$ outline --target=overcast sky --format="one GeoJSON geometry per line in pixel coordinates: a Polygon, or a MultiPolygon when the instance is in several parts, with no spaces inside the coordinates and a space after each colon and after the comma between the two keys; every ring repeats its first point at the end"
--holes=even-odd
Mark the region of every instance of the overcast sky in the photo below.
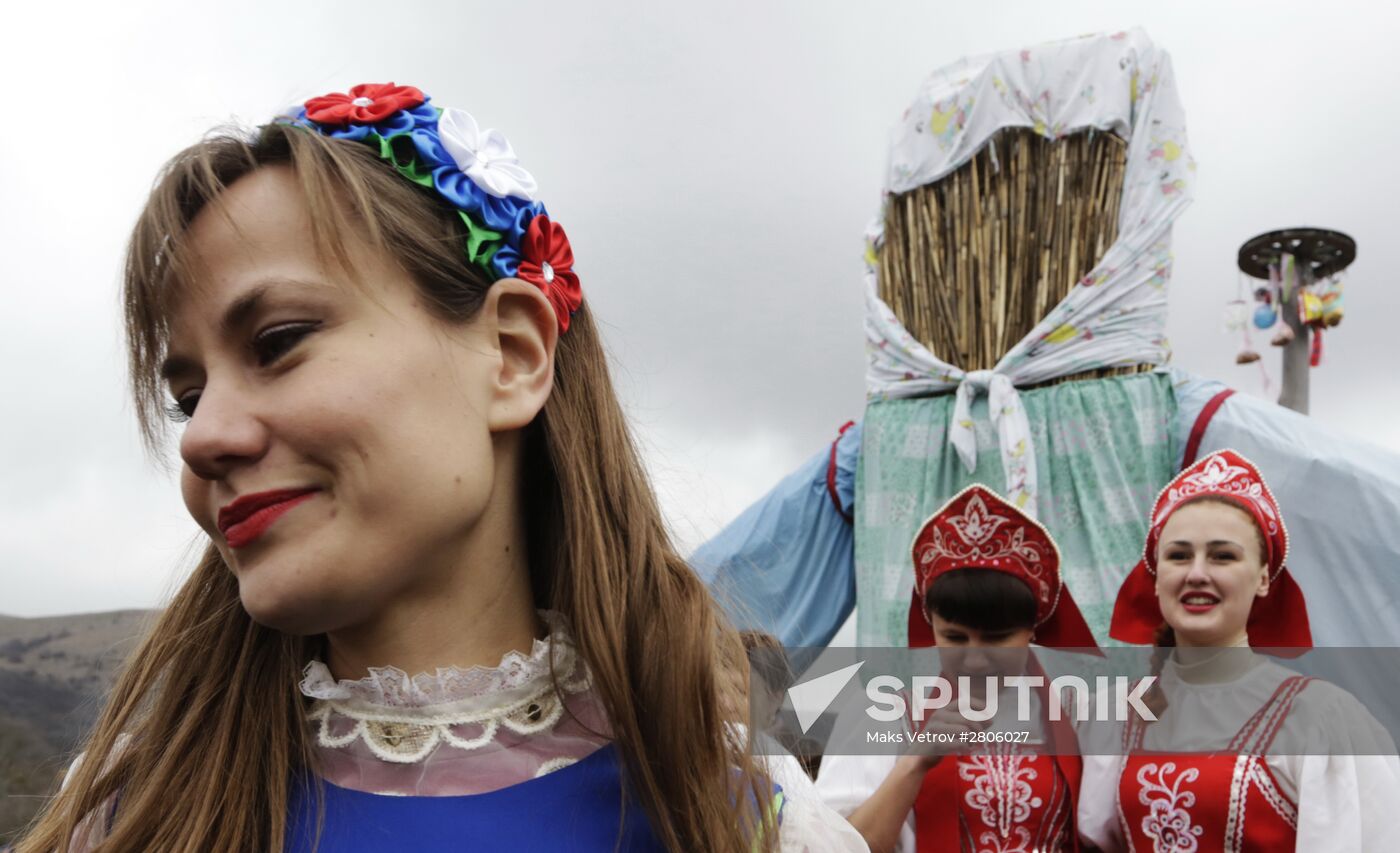
{"type": "MultiPolygon", "coordinates": [[[[1177,224],[1169,329],[1178,366],[1262,394],[1259,369],[1234,365],[1238,340],[1222,332],[1223,304],[1236,294],[1235,250],[1244,239],[1277,226],[1318,225],[1350,232],[1360,246],[1346,289],[1346,322],[1327,338],[1327,363],[1312,375],[1313,416],[1341,433],[1400,452],[1400,393],[1394,345],[1400,308],[1397,122],[1400,76],[1394,57],[1395,14],[1377,2],[1287,3],[1043,2],[978,4],[789,2],[619,3],[295,3],[248,0],[237,3],[11,4],[0,28],[0,64],[8,120],[0,138],[0,367],[5,396],[0,432],[0,613],[23,616],[156,605],[191,563],[197,529],[180,502],[177,485],[142,456],[125,390],[117,297],[122,244],[160,163],[215,123],[263,121],[291,102],[365,81],[409,83],[507,133],[555,217],[568,227],[587,294],[603,321],[620,386],[675,530],[688,551],[860,415],[864,400],[860,281],[861,231],[877,208],[887,132],[929,71],[962,56],[1137,25],[1172,53],[1199,175],[1195,202],[1177,224]]],[[[1278,353],[1257,340],[1276,385],[1278,353]]]]}

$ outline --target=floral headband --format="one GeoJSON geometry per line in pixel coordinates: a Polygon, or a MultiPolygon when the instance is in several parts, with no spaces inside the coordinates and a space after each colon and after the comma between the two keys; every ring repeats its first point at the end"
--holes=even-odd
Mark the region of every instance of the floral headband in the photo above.
{"type": "Polygon", "coordinates": [[[583,301],[579,279],[573,268],[573,251],[562,227],[550,219],[543,204],[534,198],[538,186],[530,173],[520,166],[511,145],[498,129],[481,129],[472,115],[457,109],[438,109],[418,88],[391,83],[355,85],[348,93],[332,93],[311,99],[278,117],[278,122],[307,128],[325,136],[359,142],[370,146],[400,174],[418,185],[432,189],[455,208],[468,233],[464,249],[468,260],[493,280],[516,277],[538,286],[552,303],[562,334],[583,301]]]}

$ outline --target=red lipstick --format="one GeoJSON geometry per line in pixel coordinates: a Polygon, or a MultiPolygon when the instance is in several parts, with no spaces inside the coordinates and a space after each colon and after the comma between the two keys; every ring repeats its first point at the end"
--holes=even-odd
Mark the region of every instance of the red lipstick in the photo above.
{"type": "Polygon", "coordinates": [[[219,510],[217,525],[231,548],[238,548],[245,546],[258,538],[284,513],[315,494],[319,489],[312,488],[271,490],[242,496],[219,510]]]}

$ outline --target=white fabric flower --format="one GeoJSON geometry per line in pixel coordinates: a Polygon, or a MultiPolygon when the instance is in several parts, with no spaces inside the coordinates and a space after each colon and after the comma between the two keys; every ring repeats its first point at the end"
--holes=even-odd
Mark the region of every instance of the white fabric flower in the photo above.
{"type": "Polygon", "coordinates": [[[480,129],[475,119],[465,111],[446,108],[439,117],[438,126],[440,138],[445,149],[462,171],[481,189],[496,197],[514,196],[529,201],[534,200],[537,185],[533,176],[520,165],[511,145],[502,133],[495,129],[480,129]]]}

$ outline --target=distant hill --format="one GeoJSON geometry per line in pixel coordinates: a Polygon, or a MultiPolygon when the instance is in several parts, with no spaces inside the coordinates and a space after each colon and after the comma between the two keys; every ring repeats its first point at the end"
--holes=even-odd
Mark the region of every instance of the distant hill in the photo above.
{"type": "Polygon", "coordinates": [[[120,666],[145,629],[154,611],[129,610],[100,613],[34,618],[0,616],[0,847],[7,843],[31,817],[57,784],[76,745],[94,720],[120,666]]]}

